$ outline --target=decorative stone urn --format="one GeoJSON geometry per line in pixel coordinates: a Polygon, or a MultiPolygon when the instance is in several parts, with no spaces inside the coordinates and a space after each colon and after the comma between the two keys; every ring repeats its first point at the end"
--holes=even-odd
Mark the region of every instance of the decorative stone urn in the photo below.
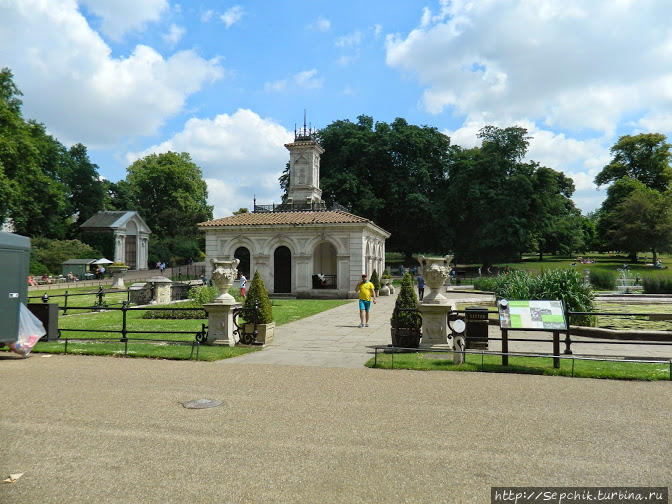
{"type": "Polygon", "coordinates": [[[423,268],[423,276],[426,285],[431,289],[430,293],[425,295],[421,304],[448,304],[447,298],[442,294],[441,289],[448,278],[451,270],[450,263],[452,256],[448,255],[441,257],[432,258],[419,255],[418,260],[423,268]]]}
{"type": "Polygon", "coordinates": [[[386,296],[390,295],[390,291],[389,284],[391,283],[391,279],[383,277],[380,281],[381,283],[381,288],[378,295],[381,296],[386,296]]]}
{"type": "Polygon", "coordinates": [[[219,292],[219,296],[214,299],[213,303],[234,303],[235,299],[228,292],[234,281],[237,275],[237,267],[240,262],[239,259],[225,260],[211,259],[211,264],[213,269],[211,277],[219,292]]]}
{"type": "Polygon", "coordinates": [[[447,322],[447,314],[453,307],[441,291],[443,286],[451,271],[449,264],[452,256],[448,255],[436,258],[429,258],[421,255],[418,259],[423,269],[423,277],[426,285],[431,289],[430,293],[425,295],[418,307],[422,314],[422,346],[431,347],[437,345],[447,345],[447,339],[449,330],[447,322]]]}
{"type": "Polygon", "coordinates": [[[111,288],[116,288],[125,289],[124,277],[128,269],[127,265],[112,264],[108,266],[108,270],[112,276],[113,282],[111,288]]]}

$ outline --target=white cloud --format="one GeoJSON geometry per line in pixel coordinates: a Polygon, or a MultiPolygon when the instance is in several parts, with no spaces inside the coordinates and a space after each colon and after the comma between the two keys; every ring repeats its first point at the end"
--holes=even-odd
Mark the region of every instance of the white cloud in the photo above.
{"type": "Polygon", "coordinates": [[[671,81],[672,32],[669,28],[669,14],[667,5],[652,0],[630,1],[594,0],[590,2],[545,0],[526,1],[514,0],[453,1],[441,0],[437,14],[426,8],[420,14],[419,26],[406,35],[389,35],[386,40],[388,65],[416,76],[425,87],[422,103],[427,112],[440,113],[446,109],[461,116],[485,115],[504,121],[524,117],[547,126],[569,130],[591,129],[608,135],[613,134],[619,122],[629,115],[655,111],[661,116],[672,116],[671,81]]]}
{"type": "Polygon", "coordinates": [[[335,42],[336,47],[343,48],[348,48],[355,47],[360,45],[363,39],[363,34],[359,31],[355,31],[351,33],[337,38],[335,42]]]}
{"type": "Polygon", "coordinates": [[[255,193],[259,204],[279,202],[281,193],[278,181],[288,159],[288,152],[283,145],[293,140],[293,134],[271,119],[262,118],[251,110],[239,109],[233,115],[221,114],[212,119],[191,118],[185,125],[183,130],[164,142],[140,152],[127,154],[128,163],[152,153],[177,152],[189,152],[194,162],[202,167],[209,191],[209,203],[215,206],[214,217],[223,217],[242,207],[251,208],[255,193]]]}
{"type": "Polygon", "coordinates": [[[306,28],[310,30],[313,30],[322,32],[326,32],[330,30],[331,24],[329,20],[321,16],[314,22],[309,24],[306,28]]]}
{"type": "Polygon", "coordinates": [[[315,77],[318,73],[316,69],[313,69],[300,72],[294,76],[294,80],[297,85],[301,88],[306,89],[314,89],[323,87],[324,79],[315,77]]]}
{"type": "MultiPolygon", "coordinates": [[[[120,40],[124,34],[130,31],[144,30],[146,23],[159,21],[162,13],[169,8],[168,0],[80,0],[81,4],[86,6],[89,11],[102,19],[101,29],[104,34],[116,41],[120,40]]],[[[58,10],[66,13],[76,8],[75,0],[62,0],[50,6],[56,15],[58,10]]],[[[31,3],[20,0],[17,1],[23,3],[31,3]]]]}
{"type": "Polygon", "coordinates": [[[91,29],[73,1],[64,1],[55,8],[53,4],[36,0],[23,0],[0,3],[0,60],[13,70],[16,84],[24,94],[24,116],[47,124],[50,132],[65,143],[83,142],[90,148],[109,146],[131,136],[153,134],[165,120],[182,109],[188,96],[197,91],[206,83],[222,78],[223,70],[216,60],[205,60],[193,51],[181,51],[165,58],[150,46],[138,45],[127,56],[116,58],[111,56],[111,50],[98,34],[91,29]]]}
{"type": "Polygon", "coordinates": [[[243,6],[237,5],[228,9],[226,12],[219,17],[229,29],[232,25],[241,20],[244,13],[243,6]]]}
{"type": "Polygon", "coordinates": [[[201,14],[201,22],[206,23],[210,21],[214,15],[215,14],[214,10],[210,9],[205,11],[201,14]]]}
{"type": "Polygon", "coordinates": [[[324,83],[324,78],[317,77],[318,71],[316,69],[315,69],[301,71],[288,79],[283,79],[275,81],[266,82],[264,88],[266,92],[277,92],[286,90],[292,88],[290,87],[305,89],[317,89],[322,87],[324,83]]]}
{"type": "Polygon", "coordinates": [[[169,32],[161,36],[165,41],[172,46],[176,44],[183,36],[186,32],[186,28],[180,27],[173,23],[171,24],[169,32]]]}
{"type": "Polygon", "coordinates": [[[374,34],[374,36],[377,40],[379,38],[382,32],[382,25],[378,24],[374,24],[376,25],[373,25],[372,30],[374,34]]]}

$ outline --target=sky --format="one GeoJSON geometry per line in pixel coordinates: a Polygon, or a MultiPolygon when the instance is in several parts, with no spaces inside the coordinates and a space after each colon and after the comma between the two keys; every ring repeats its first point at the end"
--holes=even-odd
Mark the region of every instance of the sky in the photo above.
{"type": "Polygon", "coordinates": [[[584,213],[599,208],[606,192],[592,183],[595,176],[610,159],[610,148],[621,135],[656,132],[672,137],[672,9],[662,0],[380,0],[248,1],[198,0],[178,2],[170,0],[0,0],[0,67],[9,67],[23,96],[23,116],[45,124],[49,133],[66,145],[83,142],[102,176],[115,182],[126,177],[126,167],[144,155],[169,151],[188,152],[203,171],[216,219],[243,207],[280,201],[278,178],[290,156],[283,145],[292,141],[295,126],[301,126],[305,109],[310,125],[319,128],[341,119],[355,120],[362,114],[387,123],[400,116],[410,123],[435,127],[450,137],[453,144],[469,147],[479,144],[476,133],[485,125],[526,127],[531,138],[527,158],[571,176],[577,188],[573,200],[584,213]]]}

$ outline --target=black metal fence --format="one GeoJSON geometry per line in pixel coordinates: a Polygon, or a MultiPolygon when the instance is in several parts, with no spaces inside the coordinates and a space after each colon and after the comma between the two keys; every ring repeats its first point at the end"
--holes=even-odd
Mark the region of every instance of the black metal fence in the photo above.
{"type": "MultiPolygon", "coordinates": [[[[199,331],[160,330],[134,330],[128,328],[127,312],[132,311],[191,311],[198,310],[198,308],[162,307],[131,307],[124,301],[121,307],[105,307],[105,311],[118,311],[122,312],[121,325],[119,329],[62,328],[58,328],[59,340],[65,341],[64,353],[68,354],[68,342],[96,342],[100,343],[119,342],[124,343],[124,355],[128,355],[128,343],[155,343],[181,345],[191,345],[191,353],[189,358],[193,357],[194,347],[196,351],[196,357],[198,361],[200,344],[204,343],[207,339],[207,325],[203,322],[199,331]],[[194,339],[190,341],[152,338],[140,338],[131,336],[139,334],[160,334],[193,335],[194,339]],[[120,334],[121,338],[71,338],[63,337],[63,333],[87,333],[120,334]]],[[[82,310],[96,310],[101,308],[96,306],[88,307],[73,307],[69,309],[82,310]]],[[[201,308],[206,318],[205,310],[201,308]]]]}
{"type": "MultiPolygon", "coordinates": [[[[574,376],[574,360],[589,361],[622,362],[626,359],[628,363],[638,363],[659,364],[663,362],[669,362],[670,368],[670,380],[672,380],[672,359],[634,359],[628,356],[600,357],[574,356],[571,345],[586,344],[623,345],[656,346],[672,346],[672,331],[639,331],[635,333],[626,331],[620,332],[615,331],[598,335],[586,334],[585,330],[578,334],[579,328],[568,323],[566,330],[556,331],[550,330],[536,331],[542,333],[552,333],[551,338],[522,338],[510,337],[507,330],[502,330],[502,337],[493,337],[486,333],[485,338],[486,348],[488,341],[501,341],[502,351],[480,350],[469,350],[470,337],[468,324],[464,332],[467,348],[463,350],[450,350],[454,353],[485,355],[501,355],[503,366],[507,366],[509,356],[532,357],[548,357],[553,358],[553,368],[559,368],[561,359],[572,359],[572,376],[574,376]],[[550,343],[552,347],[551,353],[508,352],[508,342],[543,343],[550,343]],[[564,350],[561,355],[561,333],[564,333],[564,350]],[[575,335],[586,339],[572,340],[572,329],[575,335]]],[[[649,313],[601,312],[582,312],[565,310],[565,320],[569,322],[572,317],[598,316],[645,317],[651,320],[672,320],[672,314],[649,313]]],[[[418,349],[381,346],[375,348],[374,367],[377,363],[377,354],[380,349],[387,353],[436,351],[445,352],[446,350],[418,349]]],[[[453,337],[458,334],[453,330],[451,323],[458,319],[461,315],[465,317],[470,310],[451,310],[447,315],[448,327],[454,332],[448,337],[453,337]]],[[[499,314],[498,310],[479,309],[479,315],[492,314],[499,314]]],[[[481,334],[475,339],[478,344],[485,343],[481,334]]],[[[395,360],[392,356],[392,367],[395,360]]]]}

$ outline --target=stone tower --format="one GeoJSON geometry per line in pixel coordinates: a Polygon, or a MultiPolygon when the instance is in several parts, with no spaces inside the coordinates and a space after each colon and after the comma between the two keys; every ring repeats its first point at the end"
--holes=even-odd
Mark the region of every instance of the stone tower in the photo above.
{"type": "Polygon", "coordinates": [[[306,204],[312,206],[316,203],[320,205],[322,192],[319,186],[319,177],[320,155],[324,152],[315,139],[313,129],[306,129],[305,114],[303,129],[295,130],[295,141],[284,145],[290,152],[290,179],[288,191],[288,202],[301,205],[306,204]]]}

